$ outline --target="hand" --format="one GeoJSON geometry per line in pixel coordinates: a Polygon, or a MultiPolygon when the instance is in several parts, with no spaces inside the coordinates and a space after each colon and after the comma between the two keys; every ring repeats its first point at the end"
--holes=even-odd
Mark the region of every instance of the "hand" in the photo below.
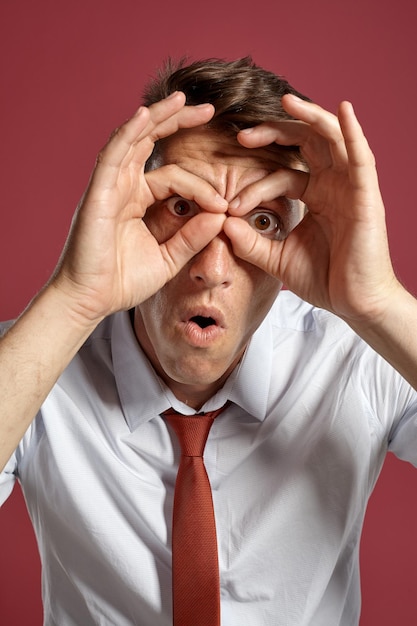
{"type": "Polygon", "coordinates": [[[214,109],[210,104],[197,107],[184,107],[185,98],[182,93],[176,93],[149,108],[141,107],[133,117],[114,133],[100,154],[89,185],[77,211],[66,247],[52,282],[65,296],[76,314],[90,321],[98,320],[115,311],[132,307],[146,299],[172,278],[191,257],[207,245],[222,229],[227,203],[209,183],[173,165],[144,173],[144,165],[158,139],[169,136],[181,128],[189,128],[206,123],[212,117],[214,109]],[[206,210],[189,221],[170,239],[160,245],[151,234],[142,220],[147,208],[156,201],[175,194],[194,200],[206,210]]]}
{"type": "Polygon", "coordinates": [[[379,190],[374,158],[350,104],[345,101],[339,106],[338,118],[318,106],[289,95],[283,97],[283,104],[287,111],[299,121],[263,124],[247,132],[238,133],[239,143],[250,148],[265,146],[274,142],[283,145],[298,145],[310,172],[282,169],[247,187],[229,206],[229,215],[240,216],[278,196],[301,199],[309,209],[306,216],[284,241],[273,241],[263,238],[248,227],[244,220],[229,217],[223,228],[232,242],[235,254],[279,278],[290,289],[309,302],[332,311],[349,321],[371,321],[375,315],[383,315],[398,287],[389,256],[383,204],[379,190]]]}

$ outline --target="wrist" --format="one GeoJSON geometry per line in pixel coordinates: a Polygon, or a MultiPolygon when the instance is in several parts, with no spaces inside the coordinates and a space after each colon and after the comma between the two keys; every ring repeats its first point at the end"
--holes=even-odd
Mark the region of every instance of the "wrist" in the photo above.
{"type": "Polygon", "coordinates": [[[38,295],[37,298],[44,299],[48,304],[52,313],[61,311],[61,315],[74,330],[91,333],[95,328],[108,314],[101,305],[97,291],[85,289],[78,287],[75,282],[59,274],[51,278],[49,282],[38,295]]]}
{"type": "Polygon", "coordinates": [[[55,281],[51,281],[33,299],[18,320],[23,322],[28,321],[29,325],[42,325],[42,335],[47,342],[56,342],[57,348],[63,350],[64,355],[67,351],[71,358],[105,316],[89,315],[88,311],[65,291],[58,286],[55,281]]]}

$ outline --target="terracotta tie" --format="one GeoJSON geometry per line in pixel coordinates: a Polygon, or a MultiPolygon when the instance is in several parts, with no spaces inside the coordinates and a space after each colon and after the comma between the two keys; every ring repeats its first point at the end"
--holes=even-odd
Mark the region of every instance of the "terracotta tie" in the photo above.
{"type": "Polygon", "coordinates": [[[174,626],[220,626],[220,595],[219,572],[216,531],[211,489],[203,459],[204,449],[209,432],[216,417],[223,409],[193,416],[184,416],[171,409],[163,414],[176,433],[182,452],[175,486],[172,536],[173,570],[173,604],[174,626]]]}

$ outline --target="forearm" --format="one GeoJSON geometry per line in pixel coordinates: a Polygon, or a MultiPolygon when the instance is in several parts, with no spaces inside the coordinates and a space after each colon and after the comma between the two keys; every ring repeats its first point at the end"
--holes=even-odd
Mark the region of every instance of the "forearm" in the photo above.
{"type": "Polygon", "coordinates": [[[4,466],[18,444],[49,392],[64,369],[98,323],[87,322],[73,313],[63,297],[54,286],[50,285],[37,296],[21,316],[0,341],[0,469],[4,466]]]}
{"type": "Polygon", "coordinates": [[[369,323],[355,323],[349,322],[350,326],[377,352],[384,358],[417,390],[417,300],[399,284],[397,294],[393,299],[390,308],[383,315],[374,317],[369,323]]]}

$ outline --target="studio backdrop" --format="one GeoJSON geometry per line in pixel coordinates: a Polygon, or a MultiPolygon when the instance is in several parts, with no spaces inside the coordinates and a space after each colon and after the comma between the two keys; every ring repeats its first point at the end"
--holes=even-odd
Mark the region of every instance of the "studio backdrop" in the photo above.
{"type": "MultiPolygon", "coordinates": [[[[330,0],[299,0],[295,3],[266,0],[250,3],[233,0],[192,1],[88,0],[0,0],[0,120],[1,206],[0,235],[0,319],[13,319],[50,276],[63,245],[74,210],[87,183],[97,153],[112,130],[132,114],[140,102],[143,85],[167,57],[198,59],[213,56],[233,59],[250,54],[258,64],[287,77],[299,90],[334,112],[342,99],[351,99],[377,159],[395,266],[402,281],[417,294],[416,203],[416,65],[415,8],[411,1],[363,0],[359,3],[330,0]]],[[[366,520],[361,552],[363,603],[361,626],[411,625],[417,623],[417,469],[389,457],[373,496],[366,520]]],[[[0,623],[6,626],[38,626],[43,622],[40,595],[40,566],[35,541],[18,487],[0,513],[0,623]]]]}

